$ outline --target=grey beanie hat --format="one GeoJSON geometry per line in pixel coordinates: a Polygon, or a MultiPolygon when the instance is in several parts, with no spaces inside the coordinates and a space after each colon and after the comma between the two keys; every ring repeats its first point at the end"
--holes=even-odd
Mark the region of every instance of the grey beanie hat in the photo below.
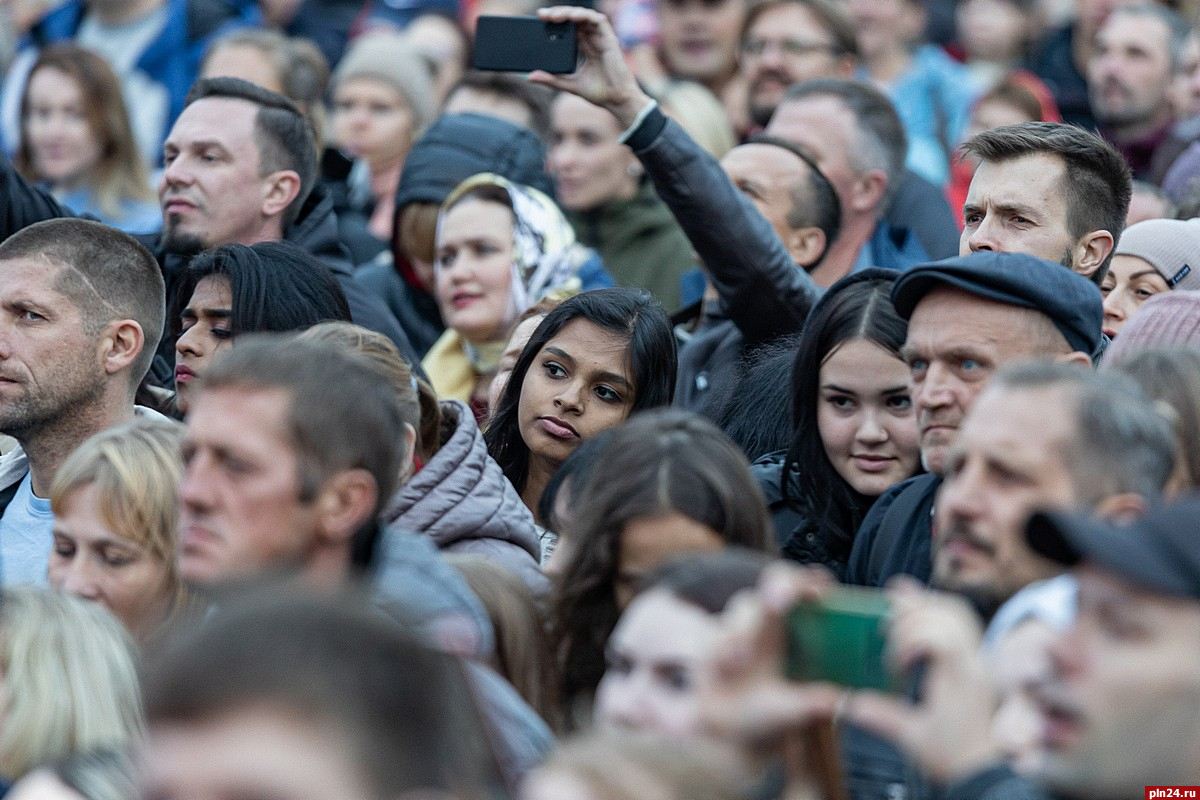
{"type": "Polygon", "coordinates": [[[364,35],[353,41],[346,53],[333,72],[331,85],[334,93],[341,84],[354,78],[368,78],[381,81],[395,88],[405,99],[413,116],[413,140],[417,139],[433,121],[436,115],[434,89],[429,65],[403,35],[384,31],[376,31],[364,35]]]}
{"type": "Polygon", "coordinates": [[[1167,219],[1151,219],[1132,225],[1122,233],[1114,255],[1127,255],[1143,259],[1158,272],[1172,289],[1189,290],[1200,289],[1200,219],[1184,221],[1167,219]]]}

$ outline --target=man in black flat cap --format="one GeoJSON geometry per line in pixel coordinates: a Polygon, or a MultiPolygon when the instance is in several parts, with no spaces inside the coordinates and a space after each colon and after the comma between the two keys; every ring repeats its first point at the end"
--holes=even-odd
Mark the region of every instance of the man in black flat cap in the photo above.
{"type": "Polygon", "coordinates": [[[962,423],[991,374],[1007,363],[1036,358],[1087,365],[1101,344],[1102,296],[1094,283],[1060,265],[1025,254],[983,251],[914,267],[899,278],[892,295],[899,314],[910,321],[903,354],[911,369],[910,386],[918,420],[923,465],[930,472],[894,486],[877,500],[857,533],[848,563],[847,583],[882,587],[892,575],[906,573],[928,582],[931,568],[932,510],[950,448],[962,423]]]}

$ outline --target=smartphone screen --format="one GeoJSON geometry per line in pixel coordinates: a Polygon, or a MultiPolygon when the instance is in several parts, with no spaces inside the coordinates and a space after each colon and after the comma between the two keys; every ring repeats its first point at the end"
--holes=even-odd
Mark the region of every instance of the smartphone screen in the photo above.
{"type": "Polygon", "coordinates": [[[560,74],[574,72],[577,65],[577,46],[574,22],[556,23],[546,22],[537,17],[521,16],[479,16],[477,23],[473,63],[476,69],[495,71],[526,72],[537,70],[560,74]]]}
{"type": "Polygon", "coordinates": [[[890,605],[881,591],[856,587],[836,587],[818,602],[798,604],[789,614],[787,622],[789,633],[785,669],[788,678],[803,681],[827,681],[855,688],[868,688],[887,691],[901,691],[901,681],[887,669],[885,659],[885,627],[890,605]]]}

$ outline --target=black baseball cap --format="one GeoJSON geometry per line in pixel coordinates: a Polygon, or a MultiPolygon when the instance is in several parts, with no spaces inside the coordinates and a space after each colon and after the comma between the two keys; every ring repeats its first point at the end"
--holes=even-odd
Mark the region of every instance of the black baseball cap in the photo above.
{"type": "Polygon", "coordinates": [[[1086,515],[1055,513],[1038,513],[1031,518],[1026,527],[1026,539],[1032,550],[1054,561],[1070,566],[1086,561],[1121,576],[1137,586],[1164,594],[1200,600],[1200,494],[1194,494],[1184,499],[1154,508],[1139,519],[1127,525],[1116,525],[1086,515]]]}
{"type": "Polygon", "coordinates": [[[948,285],[990,300],[1035,310],[1045,314],[1062,334],[1073,350],[1092,356],[1098,352],[1102,342],[1103,298],[1098,287],[1088,279],[1059,264],[1026,254],[980,251],[966,255],[918,265],[902,273],[893,288],[892,301],[899,315],[908,320],[917,304],[932,290],[942,285],[948,285]]]}

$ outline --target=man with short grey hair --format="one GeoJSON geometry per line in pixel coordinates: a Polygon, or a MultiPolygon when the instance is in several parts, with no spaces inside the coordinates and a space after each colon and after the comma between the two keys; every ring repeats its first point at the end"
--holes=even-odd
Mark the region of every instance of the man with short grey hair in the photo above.
{"type": "Polygon", "coordinates": [[[884,219],[904,176],[907,141],[902,123],[891,101],[882,92],[865,82],[839,79],[818,79],[791,86],[765,129],[767,134],[792,142],[810,154],[818,167],[832,181],[842,205],[842,231],[837,241],[832,242],[819,271],[814,271],[814,281],[827,286],[853,271],[870,266],[904,269],[927,259],[927,255],[919,240],[907,230],[891,228],[884,219]]]}
{"type": "Polygon", "coordinates": [[[133,418],[136,389],[148,370],[165,322],[163,279],[154,257],[132,237],[102,224],[75,219],[57,219],[30,226],[0,243],[0,431],[15,438],[20,446],[0,458],[0,584],[45,583],[52,540],[53,515],[49,507],[49,488],[59,466],[88,436],[133,418]]]}

